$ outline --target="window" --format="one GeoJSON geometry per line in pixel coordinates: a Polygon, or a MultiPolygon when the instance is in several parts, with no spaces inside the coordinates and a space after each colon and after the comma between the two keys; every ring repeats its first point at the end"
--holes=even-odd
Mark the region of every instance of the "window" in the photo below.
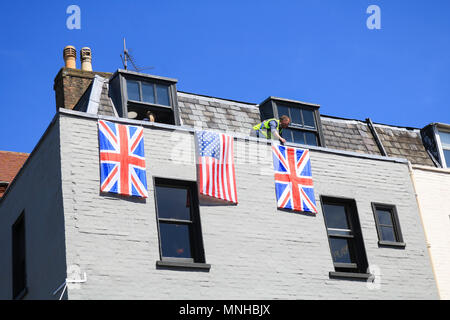
{"type": "Polygon", "coordinates": [[[0,197],[2,197],[2,196],[6,191],[7,188],[9,184],[6,182],[0,182],[0,197]]]}
{"type": "Polygon", "coordinates": [[[25,243],[25,218],[23,212],[14,224],[12,228],[12,251],[13,291],[13,299],[21,299],[25,296],[26,292],[26,266],[25,243]]]}
{"type": "Polygon", "coordinates": [[[268,97],[259,107],[262,120],[264,120],[271,118],[278,118],[284,115],[288,116],[291,120],[290,127],[282,130],[282,135],[288,142],[314,146],[325,146],[321,126],[319,109],[319,105],[312,104],[286,99],[273,97],[268,97]]]}
{"type": "Polygon", "coordinates": [[[127,106],[128,113],[128,118],[139,120],[144,120],[148,119],[148,112],[152,112],[155,122],[170,124],[175,124],[174,113],[171,104],[169,85],[160,84],[141,81],[130,80],[126,80],[127,86],[128,101],[127,106]]]}
{"type": "Polygon", "coordinates": [[[327,230],[330,249],[336,273],[355,273],[366,274],[368,266],[367,258],[365,252],[363,241],[356,208],[356,203],[352,200],[322,197],[322,203],[323,213],[327,230]]]}
{"type": "Polygon", "coordinates": [[[118,70],[111,78],[109,82],[110,95],[119,116],[137,120],[152,121],[160,123],[175,125],[179,125],[180,123],[178,108],[176,84],[177,80],[168,78],[139,73],[127,70],[118,70]]]}
{"type": "Polygon", "coordinates": [[[127,86],[128,100],[147,103],[160,105],[165,106],[170,106],[169,89],[167,85],[145,82],[141,81],[127,80],[127,86]]]}
{"type": "Polygon", "coordinates": [[[278,103],[277,107],[279,116],[286,115],[290,117],[291,123],[288,129],[284,129],[282,134],[285,139],[290,142],[308,145],[317,146],[318,144],[318,133],[316,129],[316,124],[314,112],[311,108],[311,110],[303,108],[284,105],[278,103]]]}
{"type": "Polygon", "coordinates": [[[444,159],[442,160],[443,167],[450,168],[450,132],[439,131],[439,136],[441,143],[443,154],[444,159]]]}
{"type": "Polygon", "coordinates": [[[195,182],[190,182],[155,178],[155,195],[160,243],[160,253],[162,261],[168,261],[186,263],[205,263],[204,255],[197,195],[197,188],[195,182]]]}
{"type": "Polygon", "coordinates": [[[393,245],[398,244],[404,246],[399,223],[397,212],[395,206],[382,204],[372,203],[373,210],[380,244],[385,245],[393,245]]]}

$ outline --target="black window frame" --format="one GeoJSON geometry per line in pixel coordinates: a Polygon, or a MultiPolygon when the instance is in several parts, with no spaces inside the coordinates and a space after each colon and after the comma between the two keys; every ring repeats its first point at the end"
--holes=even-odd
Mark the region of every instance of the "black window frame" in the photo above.
{"type": "MultiPolygon", "coordinates": [[[[305,133],[311,133],[315,135],[317,143],[315,146],[321,147],[325,147],[325,140],[323,134],[320,115],[320,105],[308,103],[287,99],[275,97],[270,97],[260,104],[260,112],[262,121],[273,117],[278,118],[283,115],[279,111],[279,107],[282,106],[290,108],[294,108],[313,112],[315,128],[304,125],[303,111],[301,112],[302,124],[294,123],[292,122],[293,118],[290,114],[288,115],[291,119],[291,123],[288,128],[290,130],[304,133],[305,143],[307,146],[305,133]]],[[[286,136],[286,128],[282,133],[283,138],[287,139],[287,143],[300,144],[296,142],[291,142],[294,140],[293,135],[290,140],[286,136]]]]}
{"type": "Polygon", "coordinates": [[[377,231],[379,241],[377,242],[381,246],[387,246],[398,247],[402,248],[406,247],[401,230],[397,209],[395,205],[382,203],[372,202],[371,204],[377,231]],[[390,241],[382,239],[382,234],[381,227],[383,226],[392,227],[387,225],[382,225],[379,220],[377,212],[378,209],[389,211],[392,223],[393,232],[394,232],[395,241],[390,241]]]}
{"type": "Polygon", "coordinates": [[[168,108],[172,106],[172,99],[170,93],[170,85],[154,82],[156,81],[151,81],[140,79],[128,78],[127,80],[126,78],[127,84],[127,98],[128,102],[147,105],[154,106],[161,108],[168,108]],[[169,105],[167,105],[156,103],[159,102],[157,90],[157,85],[161,85],[167,87],[168,91],[169,105]],[[138,100],[130,99],[128,95],[128,82],[137,82],[139,87],[139,93],[140,99],[138,100]],[[153,95],[156,102],[154,103],[148,102],[143,100],[143,84],[150,85],[153,87],[153,95]]]}
{"type": "Polygon", "coordinates": [[[177,80],[169,78],[145,74],[132,71],[119,69],[111,78],[109,87],[111,99],[112,98],[119,117],[128,118],[129,109],[141,109],[143,113],[147,111],[152,111],[156,116],[156,122],[174,125],[181,125],[178,105],[177,90],[176,86],[177,80]],[[169,106],[156,103],[145,102],[143,101],[142,88],[142,83],[153,85],[153,91],[155,99],[155,102],[158,102],[156,85],[162,85],[168,88],[169,102],[169,106]],[[127,83],[129,81],[134,81],[139,83],[139,89],[140,101],[129,99],[127,83]],[[163,112],[166,116],[170,118],[170,121],[166,122],[157,121],[163,112]]]}
{"type": "Polygon", "coordinates": [[[200,216],[198,191],[197,182],[195,181],[170,179],[159,177],[153,177],[154,193],[156,220],[158,231],[159,250],[160,260],[156,262],[158,267],[172,267],[209,270],[211,265],[206,264],[200,216]],[[188,189],[190,196],[190,203],[191,221],[183,220],[160,218],[158,210],[158,200],[156,190],[157,186],[163,187],[188,189]],[[163,257],[160,224],[161,222],[165,223],[189,225],[191,226],[190,233],[190,246],[192,258],[163,257]]]}
{"type": "Polygon", "coordinates": [[[12,226],[11,230],[12,250],[12,296],[13,300],[19,300],[23,299],[26,295],[28,291],[27,284],[27,274],[26,269],[27,265],[26,258],[26,228],[25,211],[23,211],[16,220],[12,226]]]}
{"type": "Polygon", "coordinates": [[[368,266],[369,266],[360,224],[356,202],[354,199],[343,198],[330,196],[321,196],[320,198],[325,226],[330,250],[330,253],[334,268],[334,272],[329,272],[330,278],[356,278],[367,279],[372,276],[368,272],[368,266]],[[330,235],[325,215],[325,205],[336,205],[345,207],[346,215],[352,235],[342,235],[334,234],[330,235]],[[352,239],[354,251],[348,254],[355,256],[355,263],[338,263],[334,261],[330,239],[331,238],[352,239]]]}

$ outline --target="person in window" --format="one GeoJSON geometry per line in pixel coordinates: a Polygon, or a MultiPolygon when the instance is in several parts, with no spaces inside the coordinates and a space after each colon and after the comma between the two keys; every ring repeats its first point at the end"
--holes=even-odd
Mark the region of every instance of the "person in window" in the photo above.
{"type": "Polygon", "coordinates": [[[270,139],[273,137],[279,139],[282,144],[286,144],[286,140],[281,136],[282,130],[288,128],[291,120],[287,115],[283,115],[278,119],[274,118],[266,120],[253,127],[252,133],[251,135],[259,138],[264,137],[270,139]]]}
{"type": "Polygon", "coordinates": [[[156,122],[156,117],[154,113],[150,111],[147,111],[146,116],[147,117],[143,119],[143,121],[156,122]]]}

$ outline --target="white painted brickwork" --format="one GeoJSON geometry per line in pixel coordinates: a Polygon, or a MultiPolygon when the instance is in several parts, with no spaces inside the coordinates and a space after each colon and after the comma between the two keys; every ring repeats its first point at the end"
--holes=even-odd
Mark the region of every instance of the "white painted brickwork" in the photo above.
{"type": "Polygon", "coordinates": [[[431,257],[433,262],[441,298],[442,299],[450,300],[450,209],[450,170],[427,169],[423,167],[414,167],[414,174],[416,187],[422,214],[423,222],[430,248],[431,257]]]}
{"type": "Polygon", "coordinates": [[[62,199],[61,182],[59,134],[59,128],[57,120],[51,127],[39,146],[37,151],[32,154],[0,204],[0,300],[12,299],[12,226],[23,211],[25,212],[27,282],[28,292],[24,299],[57,299],[53,292],[65,279],[66,267],[65,252],[63,203],[62,199]]]}
{"type": "MultiPolygon", "coordinates": [[[[210,272],[167,270],[156,269],[155,263],[160,259],[152,177],[195,180],[193,133],[144,128],[145,146],[150,197],[145,201],[100,195],[97,125],[96,119],[90,119],[61,115],[61,154],[67,261],[67,266],[76,265],[87,274],[87,282],[74,289],[69,289],[68,299],[437,299],[438,297],[411,182],[406,164],[358,158],[312,150],[311,157],[317,201],[323,195],[356,199],[369,264],[381,270],[381,285],[379,289],[369,291],[366,282],[329,279],[329,271],[334,272],[321,207],[316,217],[277,211],[276,206],[270,147],[262,144],[256,163],[248,163],[242,150],[248,149],[248,142],[236,141],[236,170],[239,206],[201,206],[200,211],[206,260],[212,266],[210,272]],[[378,248],[378,239],[371,206],[371,201],[396,204],[404,239],[407,245],[405,249],[378,248]],[[188,161],[183,163],[177,158],[180,151],[188,161]]],[[[250,146],[256,150],[257,144],[251,141],[250,146]]]]}

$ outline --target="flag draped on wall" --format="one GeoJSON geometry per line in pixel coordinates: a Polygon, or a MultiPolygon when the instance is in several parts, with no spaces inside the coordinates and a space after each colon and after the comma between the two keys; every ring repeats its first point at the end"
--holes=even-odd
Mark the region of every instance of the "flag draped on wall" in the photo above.
{"type": "Polygon", "coordinates": [[[200,194],[214,198],[237,204],[237,197],[234,160],[234,141],[231,136],[224,134],[205,131],[198,131],[196,134],[197,142],[198,170],[198,181],[200,194]]]}
{"type": "Polygon", "coordinates": [[[315,198],[311,168],[309,150],[298,149],[291,147],[287,147],[280,145],[272,145],[273,154],[273,158],[275,174],[275,185],[278,208],[291,210],[301,212],[310,212],[316,214],[317,210],[315,198]]]}
{"type": "Polygon", "coordinates": [[[130,196],[135,196],[144,198],[148,198],[143,134],[143,128],[135,126],[122,125],[111,122],[99,120],[98,125],[99,131],[100,159],[101,192],[107,192],[130,196]]]}

